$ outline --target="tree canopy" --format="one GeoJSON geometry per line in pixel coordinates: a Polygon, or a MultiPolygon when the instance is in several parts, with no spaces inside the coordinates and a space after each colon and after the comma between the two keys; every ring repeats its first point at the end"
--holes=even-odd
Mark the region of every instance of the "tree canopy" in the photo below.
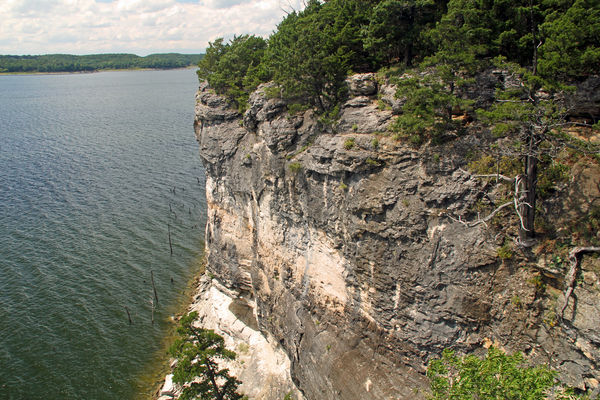
{"type": "Polygon", "coordinates": [[[596,0],[532,0],[525,2],[514,0],[310,0],[302,11],[293,11],[287,15],[268,39],[245,35],[236,37],[226,45],[221,37],[210,44],[206,57],[200,64],[199,78],[208,80],[215,90],[230,97],[243,110],[249,93],[260,83],[273,80],[280,85],[284,96],[303,98],[322,111],[332,108],[345,97],[343,81],[349,72],[364,72],[397,65],[403,67],[423,64],[437,67],[447,84],[459,75],[470,74],[489,66],[494,58],[499,56],[535,72],[539,63],[539,76],[549,79],[572,80],[600,73],[600,3],[596,0]]]}

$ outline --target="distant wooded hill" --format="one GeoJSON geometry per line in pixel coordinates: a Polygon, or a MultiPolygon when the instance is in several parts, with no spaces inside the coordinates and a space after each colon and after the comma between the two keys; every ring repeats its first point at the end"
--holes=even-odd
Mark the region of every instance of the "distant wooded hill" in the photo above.
{"type": "Polygon", "coordinates": [[[165,69],[180,68],[195,65],[202,59],[203,54],[188,54],[166,53],[164,54],[153,54],[143,57],[132,54],[98,54],[77,56],[64,54],[32,55],[17,56],[13,55],[0,55],[0,72],[68,72],[91,71],[111,69],[131,69],[144,68],[165,69]]]}

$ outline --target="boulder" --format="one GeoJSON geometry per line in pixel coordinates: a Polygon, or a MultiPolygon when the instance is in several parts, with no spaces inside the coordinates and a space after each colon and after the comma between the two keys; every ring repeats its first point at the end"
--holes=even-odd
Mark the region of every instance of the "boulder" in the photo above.
{"type": "Polygon", "coordinates": [[[349,90],[350,94],[353,96],[371,96],[377,94],[377,82],[374,73],[365,73],[363,74],[356,74],[351,76],[346,80],[349,90]]]}

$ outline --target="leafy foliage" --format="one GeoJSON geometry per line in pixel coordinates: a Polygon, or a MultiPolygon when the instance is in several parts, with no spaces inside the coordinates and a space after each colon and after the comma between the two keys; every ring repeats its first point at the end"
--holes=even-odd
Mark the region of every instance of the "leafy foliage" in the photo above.
{"type": "Polygon", "coordinates": [[[270,78],[260,67],[261,60],[267,45],[265,40],[259,37],[251,35],[235,36],[229,43],[224,44],[222,37],[209,44],[205,57],[199,62],[197,74],[200,80],[207,80],[213,89],[220,94],[224,94],[233,100],[241,110],[245,109],[249,94],[258,84],[262,80],[270,78]]]}
{"type": "Polygon", "coordinates": [[[564,399],[575,398],[570,391],[558,387],[556,373],[545,366],[528,367],[524,365],[524,359],[521,353],[510,355],[492,347],[483,359],[473,356],[458,357],[453,351],[445,350],[441,359],[432,360],[429,364],[427,375],[430,381],[431,389],[430,400],[452,399],[457,400],[544,400],[552,389],[559,389],[555,391],[556,399],[564,399]]]}
{"type": "MultiPolygon", "coordinates": [[[[283,96],[314,107],[324,113],[334,108],[345,96],[344,79],[350,71],[360,72],[420,64],[420,67],[434,67],[451,102],[455,101],[457,86],[491,64],[493,58],[501,56],[507,61],[530,69],[535,76],[538,63],[542,77],[566,79],[600,73],[600,7],[596,0],[531,0],[527,2],[509,0],[309,0],[303,11],[293,11],[286,16],[268,40],[248,35],[237,37],[227,45],[220,38],[209,45],[205,59],[200,63],[199,78],[208,80],[219,93],[226,94],[243,109],[249,92],[262,82],[273,80],[281,86],[283,96]]],[[[416,121],[403,121],[407,126],[420,124],[416,121]]],[[[422,88],[430,87],[434,91],[438,89],[427,83],[422,88]]]]}
{"type": "Polygon", "coordinates": [[[369,20],[362,1],[354,0],[331,0],[324,4],[314,0],[309,2],[304,11],[290,13],[280,24],[277,31],[270,37],[268,49],[265,60],[268,69],[273,72],[273,79],[285,88],[284,95],[288,97],[299,97],[308,99],[311,105],[315,106],[321,111],[325,111],[336,105],[345,95],[344,79],[350,69],[361,69],[361,67],[371,67],[369,54],[363,49],[360,27],[369,20]]]}
{"type": "Polygon", "coordinates": [[[451,0],[448,4],[448,10],[434,28],[428,31],[424,32],[424,36],[429,40],[434,51],[425,61],[425,65],[432,65],[443,66],[440,70],[444,79],[448,81],[454,78],[460,71],[475,72],[479,66],[480,60],[490,54],[490,46],[493,36],[489,19],[489,15],[481,2],[477,0],[451,0]]]}
{"type": "Polygon", "coordinates": [[[194,327],[193,322],[198,316],[195,311],[182,317],[177,332],[180,337],[170,348],[170,352],[178,361],[174,371],[173,381],[184,386],[180,399],[186,400],[195,398],[225,400],[238,400],[244,397],[236,391],[241,382],[234,377],[230,376],[228,369],[219,367],[218,360],[233,360],[237,356],[234,352],[225,348],[223,338],[212,331],[194,327]]]}
{"type": "Polygon", "coordinates": [[[548,77],[558,77],[564,79],[571,77],[580,77],[600,72],[600,3],[595,0],[576,0],[572,6],[564,13],[555,11],[548,15],[545,22],[541,25],[540,29],[545,40],[540,48],[539,70],[542,75],[548,77]]]}
{"type": "Polygon", "coordinates": [[[429,70],[422,76],[403,77],[397,81],[398,90],[395,96],[406,99],[403,109],[403,113],[397,118],[392,127],[401,136],[409,137],[410,141],[415,144],[421,144],[427,137],[431,137],[436,144],[442,141],[444,135],[460,127],[460,124],[452,120],[453,110],[466,110],[470,105],[470,101],[460,98],[453,93],[452,85],[445,84],[444,80],[440,77],[438,70],[429,70]]]}
{"type": "Polygon", "coordinates": [[[420,40],[420,35],[426,26],[434,22],[443,2],[436,2],[429,0],[408,1],[404,0],[384,0],[375,5],[372,10],[368,25],[364,29],[364,48],[370,52],[378,65],[387,65],[400,61],[405,65],[410,65],[414,54],[423,49],[420,40]]]}

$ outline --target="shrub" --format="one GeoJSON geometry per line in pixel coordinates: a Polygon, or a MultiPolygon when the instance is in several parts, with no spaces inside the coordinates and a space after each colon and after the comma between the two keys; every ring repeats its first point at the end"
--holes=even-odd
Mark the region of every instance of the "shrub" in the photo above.
{"type": "Polygon", "coordinates": [[[307,104],[292,103],[294,104],[289,104],[287,105],[288,113],[291,115],[295,115],[299,113],[303,113],[311,107],[307,104]]]}
{"type": "Polygon", "coordinates": [[[297,173],[302,170],[302,164],[298,162],[291,162],[288,167],[291,172],[296,173],[297,173]]]}
{"type": "Polygon", "coordinates": [[[225,347],[223,337],[210,330],[195,327],[194,322],[198,316],[197,312],[192,312],[182,317],[177,330],[179,337],[169,349],[170,354],[179,360],[174,370],[173,381],[184,387],[180,399],[210,398],[229,400],[241,400],[245,397],[236,391],[241,382],[229,374],[229,370],[220,366],[220,361],[235,360],[236,354],[225,347]]]}
{"type": "Polygon", "coordinates": [[[355,145],[355,139],[353,138],[348,138],[344,143],[344,147],[347,151],[348,150],[352,149],[355,145]]]}
{"type": "Polygon", "coordinates": [[[544,400],[551,390],[558,389],[560,399],[577,398],[567,389],[561,387],[556,379],[556,372],[543,365],[532,367],[525,366],[523,357],[521,353],[509,355],[498,349],[492,347],[483,359],[472,355],[459,357],[452,351],[445,349],[441,359],[432,360],[429,364],[427,373],[431,387],[431,394],[429,400],[451,399],[456,400],[493,400],[497,399],[510,400],[544,400]]]}
{"type": "Polygon", "coordinates": [[[370,166],[377,167],[381,166],[380,165],[380,163],[376,160],[370,159],[372,158],[367,158],[366,160],[366,164],[370,166]]]}
{"type": "Polygon", "coordinates": [[[271,86],[264,89],[265,96],[269,99],[280,98],[281,96],[281,88],[278,86],[271,86]]]}
{"type": "Polygon", "coordinates": [[[267,45],[266,41],[260,37],[252,35],[234,36],[230,42],[225,44],[223,38],[219,38],[209,44],[205,57],[198,63],[197,77],[202,81],[207,80],[211,87],[219,94],[225,95],[237,105],[240,111],[245,110],[250,92],[263,80],[268,79],[267,74],[259,79],[251,79],[247,76],[260,75],[255,66],[259,65],[267,45]]]}
{"type": "Polygon", "coordinates": [[[500,259],[505,260],[511,259],[513,255],[512,246],[510,241],[509,240],[505,240],[504,244],[500,247],[497,250],[497,254],[500,259]]]}

